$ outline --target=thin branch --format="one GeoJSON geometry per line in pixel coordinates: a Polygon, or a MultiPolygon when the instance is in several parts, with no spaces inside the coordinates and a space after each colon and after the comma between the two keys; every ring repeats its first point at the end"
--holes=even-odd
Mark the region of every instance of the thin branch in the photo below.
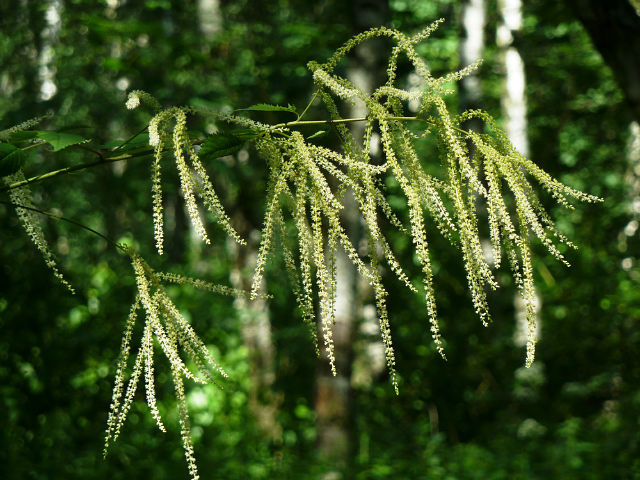
{"type": "Polygon", "coordinates": [[[49,142],[43,141],[41,142],[34,143],[25,147],[21,148],[22,151],[27,151],[33,148],[35,148],[39,146],[45,145],[49,142]]]}
{"type": "Polygon", "coordinates": [[[75,220],[50,212],[31,207],[26,206],[19,204],[15,204],[4,200],[0,200],[0,203],[17,208],[25,209],[59,220],[61,220],[81,228],[101,238],[111,245],[126,253],[124,247],[102,233],[91,228],[75,220]]]}
{"type": "MultiPolygon", "coordinates": [[[[322,120],[302,121],[298,120],[274,125],[274,128],[286,128],[299,126],[316,125],[325,125],[338,124],[351,123],[370,120],[368,117],[359,117],[355,118],[350,118],[334,120],[322,120]]],[[[397,121],[416,121],[440,126],[442,125],[438,122],[414,116],[406,117],[408,116],[390,116],[385,118],[386,120],[397,121]]],[[[470,132],[456,127],[451,127],[455,130],[465,135],[470,136],[470,132]]]]}
{"type": "MultiPolygon", "coordinates": [[[[0,188],[0,193],[29,184],[38,182],[76,171],[82,170],[114,162],[128,160],[133,158],[146,156],[154,153],[154,149],[148,149],[143,151],[130,154],[122,154],[110,157],[101,157],[99,161],[90,162],[60,169],[32,177],[22,181],[16,182],[4,187],[0,188]]],[[[365,121],[370,119],[367,117],[359,117],[355,118],[350,118],[334,120],[315,120],[303,121],[297,120],[274,125],[275,128],[286,128],[299,126],[320,125],[330,125],[350,123],[365,121]]],[[[386,120],[405,121],[417,121],[434,125],[440,125],[440,123],[417,117],[389,116],[386,120]]],[[[468,131],[455,127],[451,127],[456,131],[465,135],[469,136],[471,135],[468,131]]],[[[192,144],[196,145],[202,142],[196,141],[192,144]]],[[[99,154],[99,153],[91,149],[92,153],[99,154]]]]}
{"type": "Polygon", "coordinates": [[[277,124],[273,128],[285,128],[297,126],[310,125],[325,125],[345,123],[350,123],[369,120],[367,117],[361,117],[357,118],[352,118],[333,120],[321,120],[299,121],[299,120],[277,124]]]}
{"type": "Polygon", "coordinates": [[[121,149],[129,143],[135,138],[147,130],[148,128],[149,127],[145,126],[138,132],[132,136],[128,138],[128,139],[118,146],[114,148],[114,152],[119,150],[121,149]]]}
{"type": "Polygon", "coordinates": [[[320,91],[321,90],[316,90],[311,100],[299,116],[298,115],[297,121],[300,121],[301,117],[302,119],[306,113],[312,105],[316,99],[320,91]]]}
{"type": "Polygon", "coordinates": [[[100,158],[100,161],[104,162],[104,157],[103,153],[98,150],[96,150],[81,144],[76,144],[77,147],[90,152],[96,155],[100,158]]]}
{"type": "Polygon", "coordinates": [[[129,160],[129,159],[153,154],[154,150],[150,149],[132,154],[122,154],[112,157],[108,157],[95,161],[64,168],[32,177],[22,181],[16,182],[4,187],[0,188],[0,192],[6,191],[29,184],[38,182],[52,178],[61,175],[67,174],[72,172],[119,161],[129,160]]]}

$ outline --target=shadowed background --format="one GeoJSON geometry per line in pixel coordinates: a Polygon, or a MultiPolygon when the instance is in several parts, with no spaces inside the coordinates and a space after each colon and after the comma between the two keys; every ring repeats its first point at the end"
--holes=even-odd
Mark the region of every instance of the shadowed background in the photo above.
{"type": "MultiPolygon", "coordinates": [[[[6,0],[0,8],[0,130],[46,112],[55,114],[43,126],[68,129],[99,142],[126,137],[143,128],[149,116],[123,109],[128,89],[144,89],[168,106],[190,104],[226,111],[260,102],[306,106],[313,87],[305,63],[325,59],[349,37],[373,25],[388,25],[410,34],[443,16],[447,21],[419,50],[436,76],[484,57],[480,73],[462,84],[449,101],[452,109],[483,107],[501,121],[514,140],[536,163],[569,185],[606,198],[606,203],[552,211],[561,229],[581,248],[567,252],[572,268],[563,267],[539,248],[535,271],[540,302],[538,354],[532,369],[524,369],[524,348],[518,334],[519,307],[509,277],[497,275],[502,287],[490,296],[493,324],[485,329],[474,314],[461,262],[430,224],[437,297],[448,361],[442,361],[431,341],[423,299],[406,291],[388,275],[389,307],[401,394],[396,397],[387,377],[370,291],[345,269],[341,277],[344,308],[337,319],[338,378],[328,376],[325,360],[316,360],[308,330],[302,323],[278,257],[267,267],[266,288],[274,297],[269,303],[250,303],[176,287],[169,292],[204,340],[213,347],[231,378],[222,389],[186,384],[201,478],[382,479],[606,479],[640,477],[640,291],[639,287],[640,133],[637,115],[640,55],[633,54],[640,21],[632,3],[619,0],[595,17],[589,1],[433,1],[230,1],[6,0]]],[[[0,471],[2,478],[187,478],[167,364],[158,364],[158,400],[169,432],[157,432],[141,393],[110,456],[101,460],[102,444],[121,332],[136,286],[128,260],[103,241],[69,225],[45,219],[47,238],[78,295],[72,296],[56,282],[9,208],[0,204],[0,471]]],[[[212,225],[213,247],[205,247],[191,235],[174,171],[165,168],[166,252],[162,259],[154,255],[149,161],[133,160],[63,176],[33,187],[36,203],[134,245],[156,267],[248,289],[264,213],[266,167],[250,148],[206,165],[236,228],[250,241],[247,249],[237,249],[212,225]]],[[[378,85],[389,43],[362,45],[340,69],[363,88],[378,85]]],[[[27,176],[94,159],[89,151],[70,149],[36,154],[24,169],[27,176]]],[[[404,237],[389,237],[403,264],[412,265],[414,252],[404,237]]],[[[417,81],[405,63],[399,83],[405,88],[417,81]]],[[[347,217],[351,235],[358,239],[358,221],[347,217]]],[[[438,161],[425,141],[423,161],[438,161]]],[[[212,127],[196,118],[189,127],[204,131],[212,127]]],[[[277,113],[265,113],[259,120],[281,122],[277,113]]]]}

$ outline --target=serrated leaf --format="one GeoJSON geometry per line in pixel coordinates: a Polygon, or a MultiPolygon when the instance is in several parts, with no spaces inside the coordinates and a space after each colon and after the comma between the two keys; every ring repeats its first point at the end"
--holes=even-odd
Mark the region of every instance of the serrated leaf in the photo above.
{"type": "Polygon", "coordinates": [[[318,131],[308,137],[307,138],[307,139],[311,139],[320,137],[326,135],[328,132],[325,130],[322,130],[318,131]]]}
{"type": "Polygon", "coordinates": [[[206,160],[210,160],[232,154],[238,151],[242,148],[244,141],[234,135],[226,134],[213,134],[215,135],[208,136],[203,143],[198,154],[201,159],[206,160]]]}
{"type": "Polygon", "coordinates": [[[125,140],[113,140],[98,146],[97,148],[104,150],[107,149],[112,149],[117,147],[121,145],[124,141],[125,140]]]}
{"type": "Polygon", "coordinates": [[[90,129],[91,127],[90,125],[78,124],[69,124],[71,125],[66,125],[57,129],[57,131],[62,132],[67,132],[71,130],[75,130],[90,129]]]}
{"type": "Polygon", "coordinates": [[[279,111],[288,112],[296,115],[296,107],[292,105],[285,106],[265,104],[262,104],[256,104],[246,108],[239,109],[236,111],[279,111]]]}
{"type": "Polygon", "coordinates": [[[37,131],[37,137],[49,143],[53,148],[54,152],[61,150],[70,146],[82,143],[86,141],[83,137],[75,134],[51,131],[37,131]]]}
{"type": "Polygon", "coordinates": [[[13,174],[21,168],[26,157],[26,153],[19,148],[11,144],[5,143],[0,143],[0,177],[2,177],[13,174]]]}
{"type": "Polygon", "coordinates": [[[243,141],[252,140],[260,136],[262,132],[258,130],[249,128],[243,129],[235,129],[224,133],[233,136],[243,141]]]}
{"type": "Polygon", "coordinates": [[[17,143],[28,141],[37,138],[39,131],[32,131],[26,130],[28,131],[20,131],[12,133],[9,138],[12,142],[17,143]]]}

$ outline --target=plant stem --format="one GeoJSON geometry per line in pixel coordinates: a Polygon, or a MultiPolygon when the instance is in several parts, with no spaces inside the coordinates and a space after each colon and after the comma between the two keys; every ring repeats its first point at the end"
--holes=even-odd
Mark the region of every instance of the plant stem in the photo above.
{"type": "MultiPolygon", "coordinates": [[[[16,182],[4,187],[0,188],[0,193],[29,184],[38,182],[62,175],[96,166],[114,162],[128,160],[132,158],[141,157],[154,154],[154,149],[150,149],[130,154],[123,154],[102,158],[98,161],[90,162],[60,169],[32,177],[22,181],[16,182]]],[[[311,120],[303,121],[298,119],[294,121],[276,124],[274,127],[279,128],[285,128],[301,126],[318,125],[331,125],[367,121],[369,117],[359,117],[355,118],[350,118],[334,120],[311,120]]],[[[418,117],[390,116],[385,119],[395,121],[417,121],[434,125],[441,125],[437,122],[418,117]]],[[[456,127],[451,127],[456,131],[468,136],[471,134],[467,131],[456,127]]],[[[307,110],[308,106],[299,117],[300,119],[307,110]]],[[[195,141],[194,146],[202,142],[195,141]]],[[[92,150],[92,152],[100,155],[100,153],[92,150]]]]}
{"type": "Polygon", "coordinates": [[[119,150],[125,146],[129,143],[135,138],[139,135],[141,134],[149,128],[145,126],[138,132],[132,136],[128,138],[128,139],[118,146],[113,150],[114,152],[119,150]]]}
{"type": "MultiPolygon", "coordinates": [[[[364,121],[368,120],[368,117],[359,117],[355,118],[350,118],[334,120],[320,120],[302,121],[298,120],[274,125],[274,127],[288,128],[289,127],[312,125],[323,125],[340,124],[364,121]]],[[[434,125],[441,125],[441,123],[430,120],[414,116],[406,117],[408,116],[390,116],[385,118],[386,120],[399,121],[417,121],[434,125]]],[[[468,131],[455,127],[451,127],[455,130],[465,135],[471,135],[468,131]]]]}
{"type": "Polygon", "coordinates": [[[365,117],[360,117],[356,118],[352,118],[333,120],[314,120],[302,121],[298,120],[289,122],[282,123],[274,125],[274,128],[285,128],[298,126],[311,125],[325,125],[346,123],[350,123],[362,121],[366,121],[368,119],[365,117]]]}
{"type": "Polygon", "coordinates": [[[29,184],[39,182],[45,180],[61,175],[67,174],[72,172],[119,161],[128,160],[132,158],[145,156],[153,154],[153,149],[143,151],[132,154],[122,154],[111,157],[102,158],[96,161],[81,164],[52,171],[26,179],[22,181],[16,182],[4,187],[0,188],[0,192],[6,191],[29,184]]]}
{"type": "Polygon", "coordinates": [[[33,148],[47,144],[49,142],[44,141],[40,142],[34,143],[21,149],[23,151],[27,151],[33,148]]]}
{"type": "Polygon", "coordinates": [[[298,116],[297,121],[300,121],[301,117],[302,119],[306,113],[312,105],[316,99],[320,91],[321,90],[316,90],[312,98],[301,114],[298,116]]]}
{"type": "Polygon", "coordinates": [[[25,206],[20,204],[16,204],[2,200],[0,200],[0,203],[18,208],[32,211],[55,219],[64,221],[97,235],[111,245],[121,250],[126,253],[124,247],[100,232],[97,231],[75,220],[59,215],[32,207],[25,206]]]}

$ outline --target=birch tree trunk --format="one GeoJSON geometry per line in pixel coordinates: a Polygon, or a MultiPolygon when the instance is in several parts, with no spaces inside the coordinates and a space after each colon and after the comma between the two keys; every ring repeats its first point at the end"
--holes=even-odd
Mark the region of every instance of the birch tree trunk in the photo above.
{"type": "MultiPolygon", "coordinates": [[[[461,16],[462,33],[460,45],[460,69],[482,58],[485,45],[484,29],[486,21],[486,9],[485,0],[468,0],[462,5],[461,16]]],[[[480,108],[483,91],[479,74],[477,73],[464,77],[460,83],[460,109],[464,110],[480,108]]],[[[482,120],[474,118],[466,121],[462,128],[475,131],[482,131],[482,120]]],[[[473,152],[474,145],[468,141],[469,152],[473,152]]]]}
{"type": "Polygon", "coordinates": [[[56,69],[54,65],[54,46],[57,41],[61,25],[62,4],[60,0],[47,1],[47,7],[45,13],[46,26],[41,33],[42,43],[42,48],[39,53],[38,62],[38,75],[40,83],[40,88],[39,99],[44,101],[49,100],[56,94],[57,90],[55,79],[56,69]]]}
{"type": "MultiPolygon", "coordinates": [[[[250,301],[245,298],[238,297],[234,301],[234,307],[241,323],[243,342],[249,354],[251,384],[249,392],[249,407],[259,427],[272,442],[280,445],[282,438],[282,429],[276,417],[280,400],[273,391],[273,385],[275,381],[275,349],[272,339],[271,323],[268,306],[265,300],[260,298],[250,301]]],[[[230,280],[233,287],[247,291],[251,291],[251,278],[245,274],[254,270],[257,257],[257,251],[258,245],[252,239],[258,238],[258,232],[254,231],[244,238],[249,238],[247,247],[241,247],[232,241],[228,241],[228,247],[231,251],[234,259],[230,276],[230,280]]],[[[266,293],[266,281],[263,279],[260,293],[266,293]]]]}
{"type": "MultiPolygon", "coordinates": [[[[320,359],[316,381],[317,452],[321,460],[336,467],[323,478],[334,480],[344,478],[344,471],[353,455],[354,448],[350,425],[352,417],[352,394],[351,375],[353,360],[353,342],[355,323],[361,309],[358,278],[357,272],[345,253],[342,249],[338,249],[336,268],[336,314],[333,338],[335,346],[336,364],[338,375],[332,376],[325,358],[320,359]]],[[[348,78],[363,90],[370,93],[381,80],[375,75],[383,69],[380,44],[370,40],[358,46],[349,60],[347,74],[348,78]]],[[[388,17],[388,0],[358,0],[352,2],[353,14],[353,28],[355,33],[377,26],[384,25],[388,17]]],[[[350,191],[346,191],[342,221],[356,249],[360,243],[361,229],[357,205],[350,191]]],[[[349,107],[348,115],[352,117],[366,116],[367,111],[363,103],[349,107]]],[[[361,143],[364,135],[364,126],[356,123],[352,127],[352,133],[356,141],[361,143]]]]}
{"type": "MultiPolygon", "coordinates": [[[[251,301],[239,297],[234,300],[234,306],[240,320],[243,342],[248,351],[250,366],[250,374],[249,407],[258,426],[269,440],[279,445],[282,440],[282,429],[276,417],[280,400],[273,390],[276,375],[275,370],[275,347],[273,341],[269,309],[266,301],[260,297],[251,301]]],[[[230,275],[230,282],[234,288],[250,291],[252,279],[249,273],[254,271],[257,256],[259,231],[251,227],[244,215],[242,208],[238,206],[232,214],[234,224],[240,236],[247,240],[247,245],[243,247],[230,240],[226,241],[233,260],[230,275]]],[[[224,24],[219,0],[197,0],[198,26],[205,40],[204,48],[208,50],[212,41],[223,32],[224,24]]],[[[260,293],[267,293],[267,280],[263,279],[260,293]]]]}
{"type": "Polygon", "coordinates": [[[634,271],[637,261],[637,256],[633,248],[634,244],[637,244],[637,239],[632,239],[637,235],[640,228],[640,125],[637,121],[632,121],[629,126],[629,138],[627,146],[627,152],[628,168],[625,176],[628,192],[628,200],[630,207],[630,219],[618,236],[617,248],[620,252],[624,252],[627,256],[621,260],[621,266],[624,271],[629,272],[630,277],[636,281],[640,280],[638,273],[634,271]]]}
{"type": "MultiPolygon", "coordinates": [[[[504,85],[502,90],[501,103],[505,131],[516,149],[525,156],[529,156],[529,145],[527,133],[527,110],[525,89],[526,81],[524,63],[520,54],[514,44],[514,38],[522,27],[522,9],[521,0],[500,0],[498,4],[500,19],[497,30],[497,42],[502,51],[501,53],[504,73],[504,85]]],[[[524,301],[520,295],[516,295],[514,299],[516,314],[516,330],[514,336],[514,343],[523,348],[527,342],[527,328],[526,309],[524,301]]],[[[536,317],[536,339],[539,339],[540,325],[540,319],[536,317]]],[[[540,310],[541,299],[536,294],[536,312],[540,310]]]]}
{"type": "MultiPolygon", "coordinates": [[[[486,9],[485,0],[467,0],[462,7],[461,17],[463,33],[460,45],[460,51],[461,67],[466,66],[476,61],[482,57],[485,44],[484,31],[486,20],[486,9]]],[[[461,82],[461,103],[463,109],[478,108],[482,97],[482,88],[478,74],[476,73],[463,78],[461,82]]]]}

